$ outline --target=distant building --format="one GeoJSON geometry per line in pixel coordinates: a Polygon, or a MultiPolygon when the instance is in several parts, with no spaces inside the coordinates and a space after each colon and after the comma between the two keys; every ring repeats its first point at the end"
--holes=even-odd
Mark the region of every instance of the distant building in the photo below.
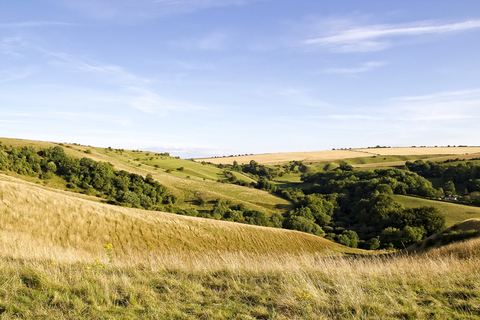
{"type": "Polygon", "coordinates": [[[458,197],[454,195],[449,195],[444,198],[446,200],[450,200],[457,201],[458,199],[458,197]]]}

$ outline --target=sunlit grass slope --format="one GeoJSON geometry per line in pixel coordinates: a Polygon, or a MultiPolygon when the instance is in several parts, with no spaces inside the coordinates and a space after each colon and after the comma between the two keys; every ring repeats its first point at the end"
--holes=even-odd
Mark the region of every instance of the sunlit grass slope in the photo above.
{"type": "Polygon", "coordinates": [[[10,243],[13,251],[17,246],[25,248],[17,252],[30,258],[36,247],[45,248],[74,249],[89,255],[94,255],[103,250],[103,246],[110,243],[114,246],[116,255],[121,256],[153,251],[178,250],[197,252],[217,250],[224,251],[246,251],[256,253],[320,252],[324,251],[357,253],[362,251],[341,246],[319,237],[304,233],[282,229],[268,228],[208,219],[196,218],[166,213],[126,208],[104,204],[80,198],[73,194],[50,190],[2,176],[0,183],[0,231],[3,241],[10,243]]]}
{"type": "Polygon", "coordinates": [[[407,196],[399,195],[393,195],[393,198],[397,201],[403,204],[405,207],[410,208],[425,206],[433,206],[439,209],[441,213],[445,216],[446,220],[446,226],[449,227],[453,225],[464,221],[468,219],[476,218],[480,218],[480,207],[469,206],[451,202],[431,200],[407,196]]]}

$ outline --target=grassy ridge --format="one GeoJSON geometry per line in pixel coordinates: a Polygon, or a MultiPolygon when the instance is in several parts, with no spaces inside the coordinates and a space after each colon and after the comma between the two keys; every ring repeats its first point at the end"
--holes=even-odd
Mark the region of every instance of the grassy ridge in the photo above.
{"type": "Polygon", "coordinates": [[[159,212],[125,208],[92,202],[86,199],[79,199],[76,195],[38,188],[23,182],[0,181],[0,201],[2,208],[0,215],[0,232],[10,234],[9,239],[35,239],[35,242],[42,246],[77,249],[90,254],[101,252],[106,244],[113,244],[116,254],[120,256],[141,252],[160,250],[208,251],[213,250],[262,252],[318,252],[324,250],[355,253],[362,252],[361,250],[350,249],[313,235],[282,229],[268,228],[208,219],[195,218],[159,212]]]}
{"type": "Polygon", "coordinates": [[[196,159],[196,161],[205,161],[220,164],[233,164],[234,160],[241,164],[249,163],[252,159],[261,164],[277,164],[291,161],[318,162],[328,162],[362,157],[371,158],[375,156],[385,157],[392,156],[408,157],[411,156],[416,159],[420,159],[430,155],[463,155],[473,156],[472,154],[480,155],[480,147],[412,147],[408,148],[367,148],[336,150],[315,151],[305,152],[278,153],[254,155],[236,156],[213,158],[196,159]]]}

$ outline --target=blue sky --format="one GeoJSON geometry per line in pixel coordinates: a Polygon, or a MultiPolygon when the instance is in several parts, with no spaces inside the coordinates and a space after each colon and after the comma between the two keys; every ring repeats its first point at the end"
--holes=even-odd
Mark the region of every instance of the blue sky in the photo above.
{"type": "Polygon", "coordinates": [[[76,143],[96,146],[168,152],[185,158],[237,154],[308,151],[381,145],[395,146],[480,145],[480,1],[412,1],[224,0],[15,0],[0,3],[0,136],[6,137],[76,143]]]}

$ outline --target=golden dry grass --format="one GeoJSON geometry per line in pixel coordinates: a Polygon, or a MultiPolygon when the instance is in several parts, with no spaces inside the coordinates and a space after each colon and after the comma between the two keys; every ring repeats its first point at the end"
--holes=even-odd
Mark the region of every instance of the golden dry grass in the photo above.
{"type": "Polygon", "coordinates": [[[216,164],[233,164],[234,160],[241,164],[248,164],[252,160],[265,165],[274,164],[292,161],[317,162],[332,161],[352,158],[372,156],[369,154],[355,151],[357,150],[340,150],[318,151],[303,152],[281,153],[266,154],[242,156],[234,157],[214,158],[194,159],[199,162],[204,161],[216,164]]]}
{"type": "Polygon", "coordinates": [[[29,318],[56,319],[300,319],[477,319],[480,314],[479,297],[480,280],[478,266],[480,262],[478,255],[460,258],[439,252],[435,255],[381,256],[364,258],[324,257],[309,253],[294,255],[283,254],[209,253],[198,254],[172,251],[149,261],[145,259],[140,263],[126,257],[109,262],[71,263],[61,260],[27,259],[0,259],[1,276],[0,307],[3,319],[29,318]]]}
{"type": "Polygon", "coordinates": [[[326,251],[341,253],[358,253],[363,251],[341,246],[319,237],[295,231],[254,226],[230,222],[184,216],[167,213],[119,207],[90,201],[64,191],[49,190],[9,177],[1,176],[0,187],[0,230],[4,244],[12,249],[3,252],[15,252],[12,256],[24,258],[31,257],[33,252],[45,253],[46,248],[55,252],[71,251],[80,252],[89,259],[103,252],[103,246],[110,243],[114,246],[116,255],[120,257],[144,255],[151,256],[155,253],[169,251],[203,252],[214,251],[242,251],[256,253],[277,253],[321,252],[326,251]]]}

